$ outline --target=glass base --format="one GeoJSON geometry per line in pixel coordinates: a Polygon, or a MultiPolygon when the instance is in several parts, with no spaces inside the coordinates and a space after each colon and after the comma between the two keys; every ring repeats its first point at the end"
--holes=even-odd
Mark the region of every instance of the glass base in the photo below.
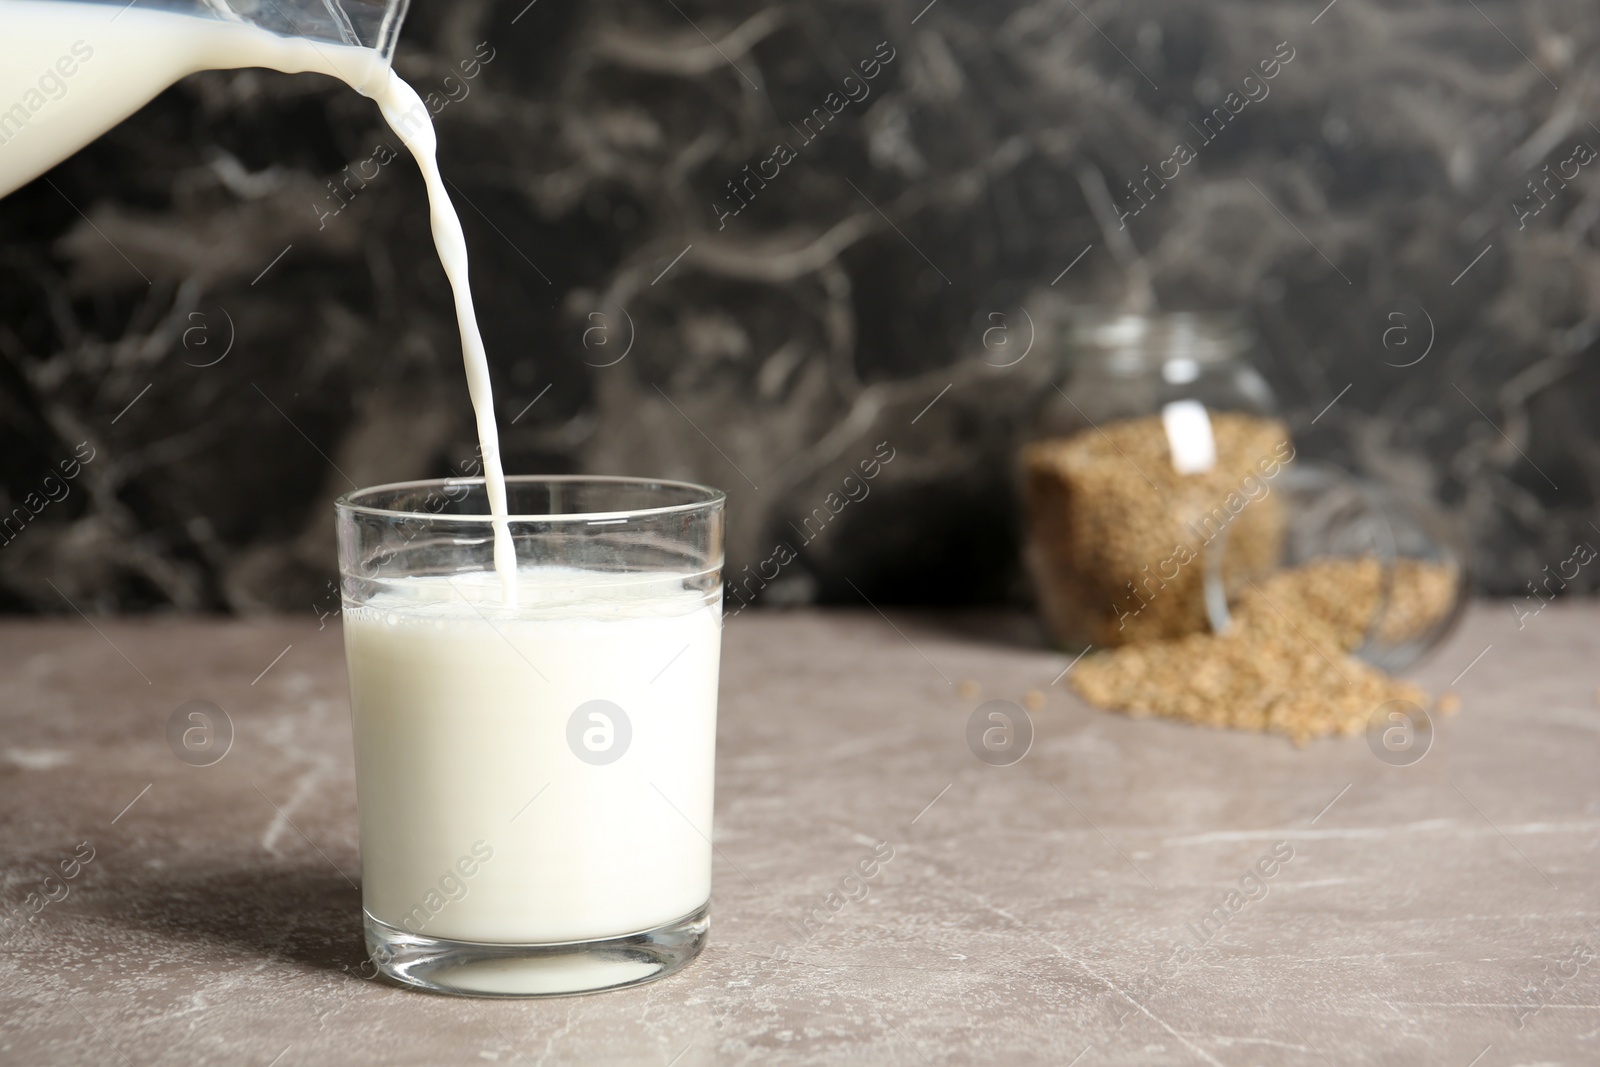
{"type": "Polygon", "coordinates": [[[543,945],[481,943],[420,936],[389,925],[363,912],[368,954],[383,974],[401,983],[441,993],[467,996],[517,998],[573,995],[622,988],[652,981],[680,970],[702,951],[709,931],[709,903],[688,916],[654,929],[608,939],[543,945]]]}

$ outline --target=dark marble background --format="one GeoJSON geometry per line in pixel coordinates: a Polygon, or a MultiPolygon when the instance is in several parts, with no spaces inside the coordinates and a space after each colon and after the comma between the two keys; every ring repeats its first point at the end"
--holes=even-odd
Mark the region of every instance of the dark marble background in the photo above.
{"type": "MultiPolygon", "coordinates": [[[[1051,326],[1069,303],[1119,303],[1148,283],[1162,308],[1242,307],[1260,332],[1262,367],[1280,394],[1303,451],[1444,502],[1471,539],[1480,586],[1507,594],[1591,538],[1599,464],[1600,165],[1534,198],[1527,183],[1600,141],[1600,21],[1593,3],[1194,3],[1163,0],[709,3],[686,0],[414,0],[395,65],[435,106],[443,165],[465,222],[510,471],[656,474],[712,482],[730,490],[730,568],[758,562],[884,441],[895,457],[767,592],[774,601],[913,602],[997,601],[1021,597],[1009,461],[1030,406],[1051,370],[1051,326]],[[1122,231],[1107,199],[1160,160],[1263,59],[1289,53],[1277,77],[1122,231]],[[1039,332],[1029,358],[1002,371],[985,360],[984,330],[1024,309],[1039,332]],[[726,184],[763,165],[782,141],[795,152],[735,216],[726,184]],[[809,143],[798,122],[844,88],[856,95],[809,143]],[[876,56],[875,78],[844,81],[876,56]]],[[[330,500],[349,486],[459,471],[475,447],[449,294],[430,243],[422,182],[369,101],[320,77],[245,70],[188,77],[97,143],[0,203],[0,483],[10,512],[78,450],[77,478],[0,549],[0,608],[22,611],[141,609],[326,610],[334,551],[330,500]]]]}

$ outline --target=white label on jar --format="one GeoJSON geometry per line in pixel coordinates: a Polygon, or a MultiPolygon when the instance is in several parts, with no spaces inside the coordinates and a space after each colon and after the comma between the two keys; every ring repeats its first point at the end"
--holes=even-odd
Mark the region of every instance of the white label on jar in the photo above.
{"type": "Polygon", "coordinates": [[[1205,406],[1197,400],[1187,399],[1167,403],[1162,410],[1162,417],[1175,471],[1181,474],[1195,474],[1209,472],[1216,464],[1215,442],[1211,422],[1205,406]]]}

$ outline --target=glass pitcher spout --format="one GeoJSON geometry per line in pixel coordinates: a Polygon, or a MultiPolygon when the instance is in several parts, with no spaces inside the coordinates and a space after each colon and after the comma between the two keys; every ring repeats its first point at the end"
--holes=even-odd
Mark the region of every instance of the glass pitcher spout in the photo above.
{"type": "Polygon", "coordinates": [[[409,0],[264,0],[189,0],[185,2],[159,4],[161,8],[215,17],[230,21],[246,22],[279,36],[374,50],[385,64],[389,62],[409,0]]]}

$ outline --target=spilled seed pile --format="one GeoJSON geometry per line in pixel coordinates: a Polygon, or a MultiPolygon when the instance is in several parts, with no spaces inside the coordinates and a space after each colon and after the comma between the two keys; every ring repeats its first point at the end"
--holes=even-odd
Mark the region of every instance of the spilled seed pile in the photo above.
{"type": "MultiPolygon", "coordinates": [[[[1361,734],[1374,710],[1390,700],[1406,700],[1426,708],[1431,699],[1420,687],[1394,678],[1349,654],[1362,644],[1382,594],[1382,568],[1373,560],[1323,560],[1280,572],[1246,590],[1233,608],[1233,624],[1226,634],[1195,633],[1173,640],[1131,645],[1086,657],[1069,676],[1080,694],[1096,705],[1137,715],[1157,714],[1197,724],[1283,733],[1299,745],[1319,736],[1361,734]]],[[[1458,576],[1452,567],[1409,561],[1396,568],[1379,637],[1396,642],[1428,631],[1450,608],[1458,576]]]]}

